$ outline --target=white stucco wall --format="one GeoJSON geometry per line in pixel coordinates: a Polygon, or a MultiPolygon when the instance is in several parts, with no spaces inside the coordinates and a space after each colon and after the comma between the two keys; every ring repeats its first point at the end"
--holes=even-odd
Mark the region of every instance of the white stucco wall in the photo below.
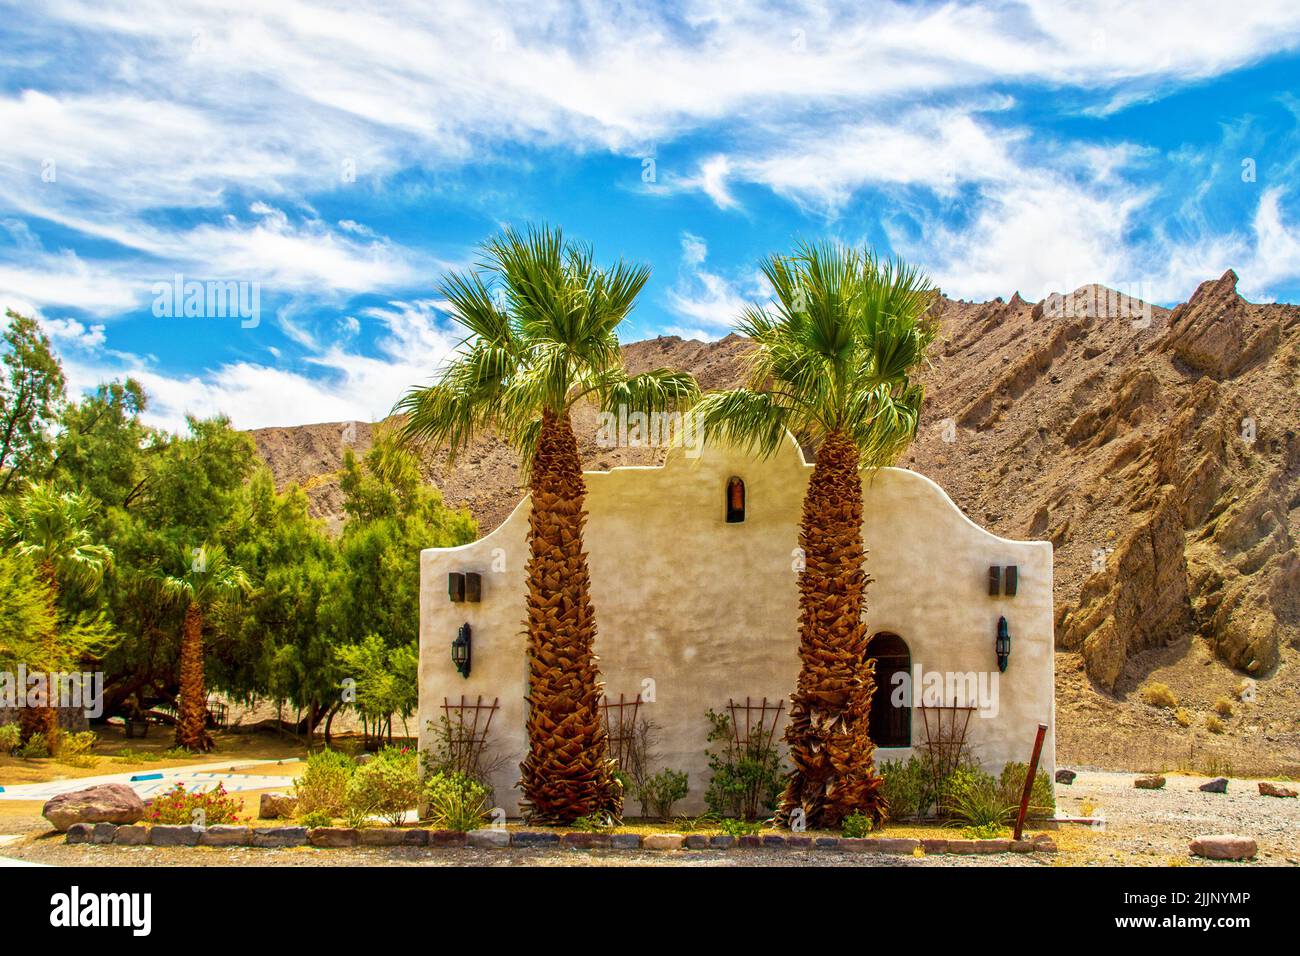
{"type": "MultiPolygon", "coordinates": [[[[667,465],[587,473],[589,515],[586,534],[598,631],[597,648],[607,695],[631,699],[652,680],[655,699],[640,711],[659,726],[660,765],[689,772],[691,793],[676,809],[699,813],[707,780],[705,710],[724,708],[729,698],[787,698],[798,672],[797,583],[793,566],[803,494],[811,470],[793,439],[777,455],[763,461],[731,448],[711,446],[697,459],[675,453],[667,465]],[[732,474],[744,479],[748,496],[744,523],[725,523],[724,488],[732,474]]],[[[1054,773],[1052,548],[1049,542],[1017,542],[998,538],[969,521],[934,482],[912,471],[889,468],[864,477],[864,540],[869,551],[868,621],[871,632],[892,631],[909,643],[914,671],[997,672],[994,641],[998,616],[1007,616],[1013,641],[1008,671],[999,675],[997,716],[972,716],[968,737],[972,755],[996,774],[1008,760],[1028,761],[1038,722],[1050,725],[1041,766],[1054,773]],[[1018,596],[988,596],[988,566],[1019,566],[1018,596]]],[[[528,502],[526,498],[499,528],[471,545],[421,552],[420,746],[427,746],[445,700],[500,700],[490,733],[493,752],[509,757],[495,780],[497,803],[513,816],[518,812],[518,765],[526,750],[523,707],[525,690],[524,577],[528,502]],[[447,595],[447,573],[479,571],[483,581],[482,603],[452,603],[447,595]],[[450,661],[450,642],[465,621],[472,625],[472,674],[462,679],[450,661]]],[[[926,739],[920,711],[913,711],[912,740],[918,749],[926,739]]],[[[909,749],[880,749],[880,760],[907,756],[909,749]]]]}

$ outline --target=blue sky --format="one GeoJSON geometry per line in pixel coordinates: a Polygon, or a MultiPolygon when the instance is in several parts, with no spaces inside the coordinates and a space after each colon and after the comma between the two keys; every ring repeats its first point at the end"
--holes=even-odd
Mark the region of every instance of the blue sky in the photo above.
{"type": "Polygon", "coordinates": [[[1235,267],[1243,294],[1255,300],[1300,300],[1300,4],[1285,2],[780,3],[495,4],[489,0],[382,4],[292,2],[239,6],[190,0],[0,5],[0,304],[39,316],[61,354],[74,389],[133,374],[150,390],[152,423],[177,428],[186,413],[226,413],[241,427],[382,417],[408,384],[427,381],[457,339],[436,294],[441,274],[473,263],[476,244],[504,225],[546,220],[593,244],[599,259],[632,258],[652,265],[653,277],[623,336],[722,337],[742,304],[765,296],[755,263],[805,237],[868,243],[921,264],[949,295],[980,300],[1019,292],[1030,300],[1098,281],[1167,305],[1187,298],[1199,282],[1235,267]],[[202,282],[228,279],[259,291],[260,321],[156,315],[157,287],[179,275],[202,282]]]}

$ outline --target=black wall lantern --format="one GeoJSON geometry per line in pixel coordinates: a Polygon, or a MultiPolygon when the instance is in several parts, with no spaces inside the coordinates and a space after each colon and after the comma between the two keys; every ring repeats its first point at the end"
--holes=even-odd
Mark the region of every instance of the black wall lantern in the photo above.
{"type": "Polygon", "coordinates": [[[1008,665],[1011,646],[1011,637],[1009,633],[1008,623],[1005,617],[999,617],[995,647],[1000,672],[1005,672],[1008,665]]]}
{"type": "Polygon", "coordinates": [[[456,638],[452,641],[452,660],[462,677],[468,678],[470,672],[471,656],[471,627],[467,621],[458,630],[456,638]]]}

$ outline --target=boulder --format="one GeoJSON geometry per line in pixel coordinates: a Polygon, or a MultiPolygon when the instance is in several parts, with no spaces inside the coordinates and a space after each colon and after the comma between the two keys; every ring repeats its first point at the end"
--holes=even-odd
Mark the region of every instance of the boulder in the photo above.
{"type": "Polygon", "coordinates": [[[1066,769],[1060,769],[1056,771],[1055,778],[1055,783],[1066,785],[1072,785],[1077,775],[1074,771],[1066,769]]]}
{"type": "Polygon", "coordinates": [[[202,829],[187,825],[156,825],[150,828],[150,843],[154,846],[197,846],[203,833],[202,829]]]}
{"type": "Polygon", "coordinates": [[[642,847],[648,850],[679,850],[683,848],[685,840],[683,834],[657,833],[643,836],[642,847]]]}
{"type": "Polygon", "coordinates": [[[251,839],[251,831],[247,826],[229,825],[214,825],[204,829],[200,835],[199,845],[206,846],[226,847],[235,846],[248,846],[251,839]]]}
{"type": "Polygon", "coordinates": [[[1200,835],[1191,842],[1190,851],[1194,855],[1209,859],[1222,860],[1235,860],[1248,859],[1256,855],[1257,849],[1256,840],[1247,837],[1230,834],[1200,835]]]}
{"type": "Polygon", "coordinates": [[[340,827],[315,827],[308,830],[308,841],[313,847],[332,848],[342,848],[358,846],[359,841],[358,830],[354,828],[340,827]]]}
{"type": "Polygon", "coordinates": [[[1267,796],[1285,798],[1296,798],[1298,795],[1296,790],[1270,782],[1262,781],[1258,783],[1258,788],[1260,795],[1267,796]]]}
{"type": "Polygon", "coordinates": [[[131,787],[125,784],[103,784],[55,796],[44,805],[42,813],[59,832],[66,832],[73,823],[97,823],[134,824],[144,816],[146,808],[144,803],[131,787]]]}
{"type": "Polygon", "coordinates": [[[1134,782],[1134,786],[1139,789],[1150,789],[1148,790],[1162,789],[1166,783],[1165,777],[1158,775],[1150,775],[1137,778],[1134,782]]]}
{"type": "Polygon", "coordinates": [[[280,848],[301,846],[307,843],[307,828],[300,826],[283,826],[279,827],[256,828],[252,830],[251,843],[252,847],[269,848],[280,848]]]}
{"type": "Polygon", "coordinates": [[[1229,782],[1227,778],[1220,777],[1201,785],[1198,789],[1203,792],[1212,793],[1226,793],[1229,782]]]}
{"type": "Polygon", "coordinates": [[[503,848],[510,846],[510,835],[508,829],[482,828],[467,832],[467,845],[476,848],[503,848]]]}
{"type": "Polygon", "coordinates": [[[263,819],[277,819],[293,817],[296,811],[297,803],[297,798],[283,793],[266,793],[261,795],[259,803],[259,817],[263,819]]]}

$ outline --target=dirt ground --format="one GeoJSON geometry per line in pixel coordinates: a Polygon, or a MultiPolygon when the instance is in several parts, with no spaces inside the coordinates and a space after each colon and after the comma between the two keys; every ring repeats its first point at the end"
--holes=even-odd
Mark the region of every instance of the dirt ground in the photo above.
{"type": "MultiPolygon", "coordinates": [[[[1226,794],[1206,794],[1197,789],[1208,777],[1169,774],[1165,790],[1151,791],[1133,788],[1134,773],[1082,770],[1072,786],[1057,786],[1059,816],[1104,817],[1103,825],[1060,824],[1051,830],[1031,826],[1030,835],[1049,832],[1058,845],[1059,853],[910,857],[882,856],[822,850],[774,850],[686,851],[662,853],[550,848],[499,850],[410,848],[323,850],[308,847],[277,850],[238,848],[168,848],[67,845],[41,816],[38,801],[0,801],[0,855],[18,860],[64,866],[514,866],[1062,866],[1300,865],[1300,800],[1260,797],[1254,780],[1232,779],[1226,794]],[[1256,859],[1246,864],[1213,863],[1188,856],[1188,842],[1199,834],[1232,832],[1253,837],[1261,849],[1256,859]]],[[[889,825],[882,836],[941,836],[960,832],[934,827],[889,825]]],[[[246,817],[255,819],[257,794],[245,794],[246,817]]],[[[274,747],[259,748],[264,756],[276,756],[274,747]]]]}

